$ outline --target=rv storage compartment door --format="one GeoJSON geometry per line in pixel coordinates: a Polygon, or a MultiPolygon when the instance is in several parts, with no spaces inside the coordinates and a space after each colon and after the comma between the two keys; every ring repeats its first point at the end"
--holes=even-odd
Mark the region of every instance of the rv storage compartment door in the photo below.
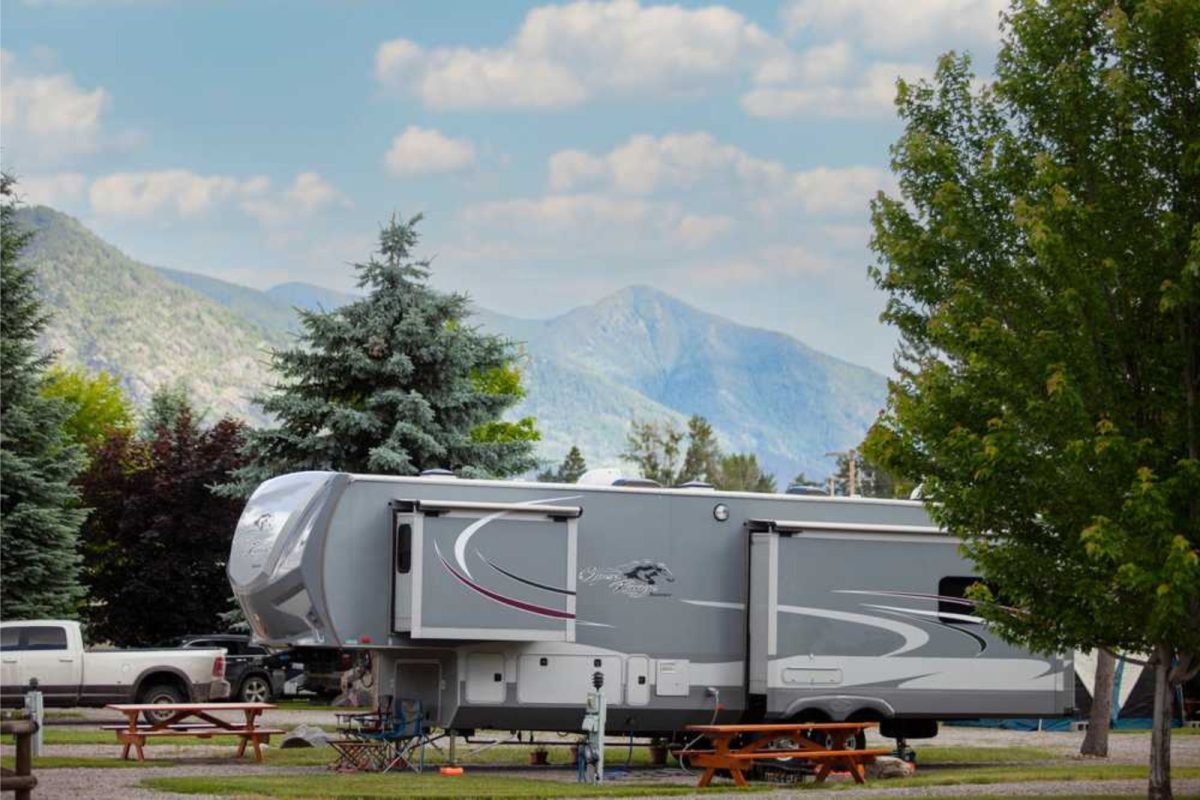
{"type": "Polygon", "coordinates": [[[528,641],[575,641],[577,521],[582,511],[578,506],[414,500],[393,503],[397,559],[394,586],[394,629],[417,638],[528,641]],[[402,556],[405,546],[411,548],[407,561],[402,556]]]}

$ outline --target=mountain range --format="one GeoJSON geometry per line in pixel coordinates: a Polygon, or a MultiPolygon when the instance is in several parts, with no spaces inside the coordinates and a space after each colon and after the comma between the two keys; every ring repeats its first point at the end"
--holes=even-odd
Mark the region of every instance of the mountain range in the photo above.
{"type": "MultiPolygon", "coordinates": [[[[887,384],[880,374],[823,354],[784,334],[748,326],[699,310],[660,290],[635,285],[550,319],[529,320],[478,307],[474,318],[481,328],[513,339],[520,346],[527,397],[510,416],[536,416],[543,438],[538,454],[549,462],[560,459],[571,444],[578,444],[591,466],[618,464],[631,419],[667,419],[681,426],[692,413],[709,418],[724,449],[756,453],[764,467],[784,483],[800,470],[813,477],[828,473],[833,463],[823,454],[858,444],[883,403],[887,384]]],[[[271,381],[268,350],[293,343],[299,309],[330,310],[355,299],[355,295],[300,282],[259,290],[193,273],[141,264],[102,240],[75,219],[42,206],[22,209],[17,222],[35,233],[23,259],[32,266],[52,317],[43,339],[65,363],[112,371],[139,404],[162,384],[184,381],[209,415],[233,414],[256,424],[267,422],[251,398],[271,381]]]]}

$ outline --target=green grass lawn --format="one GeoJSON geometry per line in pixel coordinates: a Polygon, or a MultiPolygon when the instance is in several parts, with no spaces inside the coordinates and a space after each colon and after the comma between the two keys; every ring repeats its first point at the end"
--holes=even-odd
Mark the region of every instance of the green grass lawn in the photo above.
{"type": "Polygon", "coordinates": [[[335,706],[324,703],[314,703],[304,699],[282,699],[274,701],[280,710],[299,711],[353,712],[363,713],[375,711],[373,707],[335,706]]]}
{"type": "MultiPolygon", "coordinates": [[[[189,794],[208,794],[337,800],[341,798],[478,797],[570,797],[663,795],[686,794],[697,791],[694,785],[629,783],[611,783],[601,787],[581,786],[576,784],[490,775],[472,775],[468,774],[455,779],[433,774],[318,774],[314,775],[154,777],[142,781],[142,785],[153,789],[189,794]]],[[[868,784],[868,788],[915,788],[935,786],[1056,781],[1145,779],[1147,768],[1136,765],[1076,764],[1063,766],[1010,768],[946,769],[898,781],[879,781],[868,784]]],[[[798,788],[813,791],[838,791],[855,787],[851,782],[838,782],[821,786],[805,784],[798,788]]],[[[1175,779],[1200,777],[1200,768],[1183,768],[1172,771],[1175,779]]],[[[768,783],[753,785],[748,791],[768,791],[781,787],[768,783]]],[[[732,785],[725,781],[711,788],[715,791],[730,791],[732,785]]]]}
{"type": "MultiPolygon", "coordinates": [[[[421,774],[403,773],[382,775],[348,774],[198,778],[149,778],[140,782],[144,786],[157,790],[191,794],[245,795],[288,798],[427,798],[545,798],[568,797],[625,797],[687,795],[697,793],[695,786],[636,783],[609,783],[600,786],[488,775],[468,775],[449,777],[427,773],[421,774]]],[[[749,791],[765,791],[775,787],[765,784],[753,787],[749,791]]]]}

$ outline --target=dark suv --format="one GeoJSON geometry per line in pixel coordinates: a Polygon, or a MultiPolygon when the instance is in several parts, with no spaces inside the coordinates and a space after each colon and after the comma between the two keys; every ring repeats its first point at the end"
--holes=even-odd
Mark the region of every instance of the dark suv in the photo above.
{"type": "Polygon", "coordinates": [[[180,646],[184,648],[224,648],[226,652],[225,678],[231,685],[230,699],[236,702],[269,702],[282,693],[285,674],[278,659],[262,646],[252,643],[248,635],[230,634],[189,635],[181,640],[180,646]]]}

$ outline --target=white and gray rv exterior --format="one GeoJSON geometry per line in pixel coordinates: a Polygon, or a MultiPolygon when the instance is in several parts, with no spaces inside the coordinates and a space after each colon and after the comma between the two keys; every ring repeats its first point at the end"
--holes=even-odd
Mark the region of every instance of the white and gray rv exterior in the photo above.
{"type": "Polygon", "coordinates": [[[768,719],[883,719],[887,735],[928,736],[934,719],[1062,715],[1073,705],[1073,667],[1068,659],[1033,654],[1001,642],[973,613],[961,594],[974,580],[972,565],[959,554],[956,540],[933,525],[920,502],[720,492],[709,489],[551,484],[305,472],[266,481],[250,499],[237,528],[228,567],[232,586],[258,639],[271,644],[369,649],[379,694],[420,699],[435,725],[449,729],[577,730],[593,672],[604,672],[610,732],[663,733],[711,720],[718,700],[721,721],[768,719]]]}

